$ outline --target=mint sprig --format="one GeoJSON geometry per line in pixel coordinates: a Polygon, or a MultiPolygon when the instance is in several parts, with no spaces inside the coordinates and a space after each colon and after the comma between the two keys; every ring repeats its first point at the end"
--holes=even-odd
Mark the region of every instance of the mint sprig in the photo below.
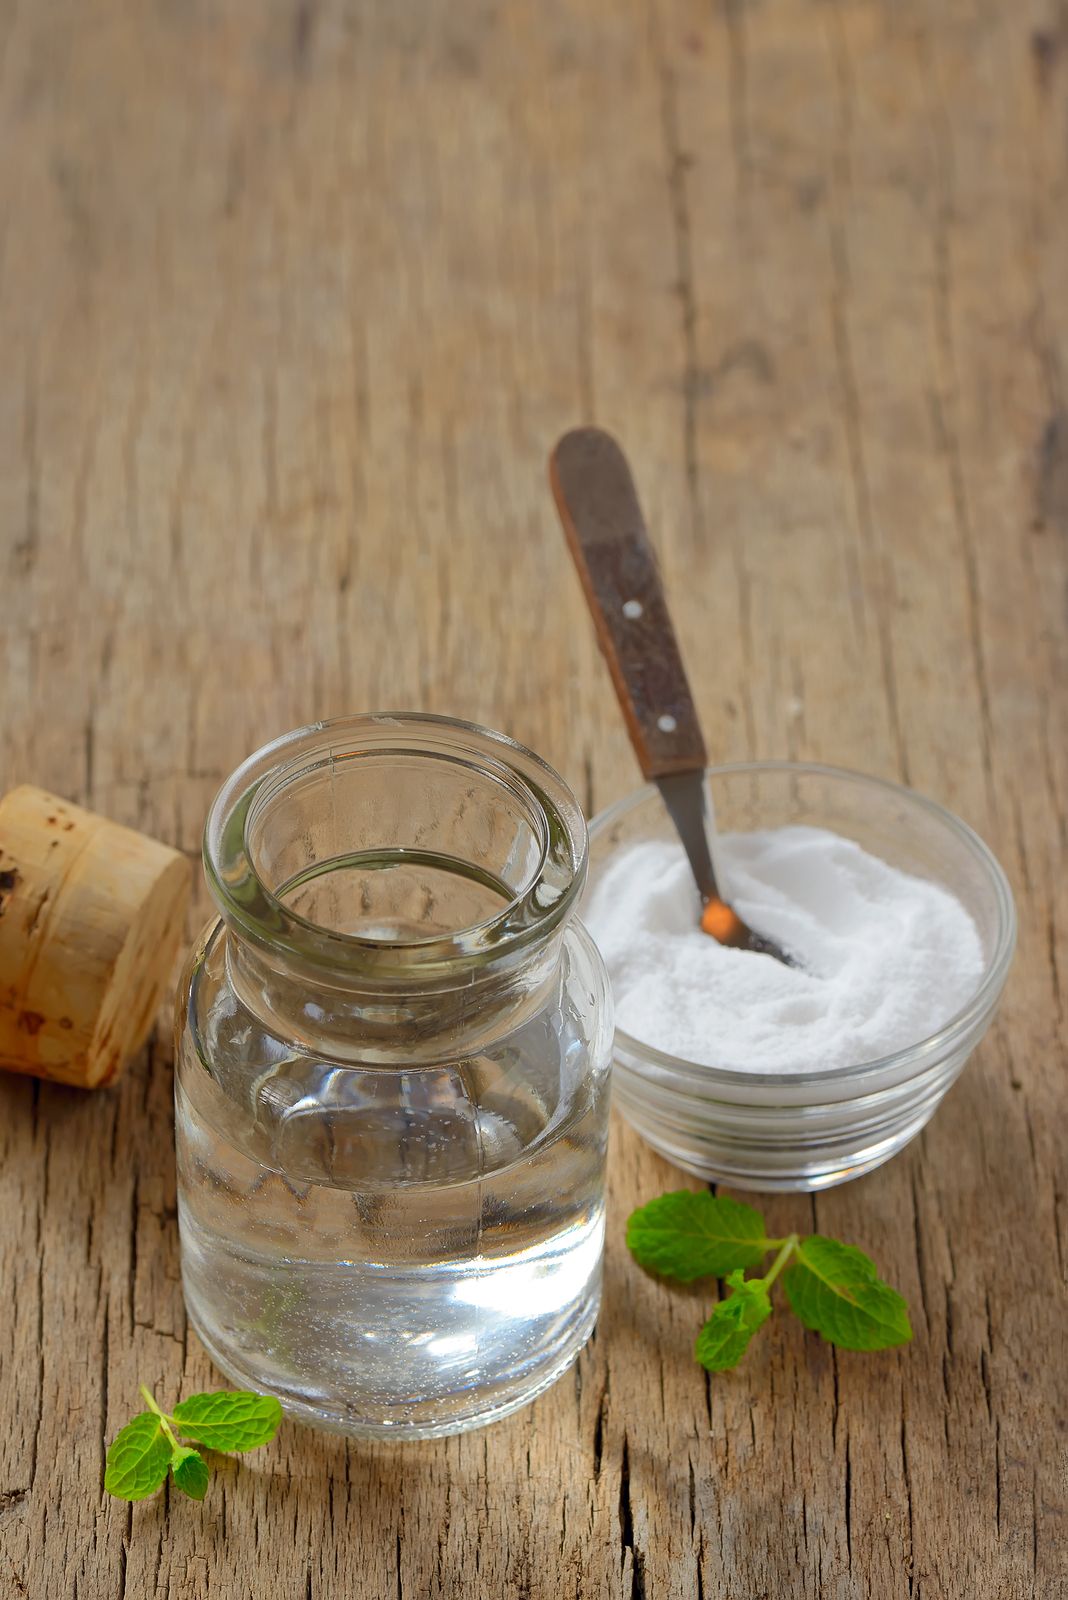
{"type": "Polygon", "coordinates": [[[174,1450],[169,1464],[173,1479],[177,1487],[190,1498],[201,1500],[205,1497],[209,1480],[209,1468],[203,1457],[195,1448],[178,1445],[174,1450]]]}
{"type": "Polygon", "coordinates": [[[762,1260],[775,1242],[766,1238],[763,1217],[753,1208],[725,1197],[713,1197],[708,1191],[696,1192],[685,1190],[664,1194],[632,1213],[627,1223],[627,1245],[642,1266],[685,1282],[706,1276],[725,1277],[735,1269],[753,1265],[762,1260]]]}
{"type": "Polygon", "coordinates": [[[732,1369],[744,1354],[753,1335],[771,1315],[772,1308],[766,1284],[762,1279],[746,1279],[739,1268],[730,1274],[727,1280],[733,1291],[730,1296],[719,1303],[699,1334],[695,1347],[696,1358],[709,1372],[732,1369]]]}
{"type": "Polygon", "coordinates": [[[221,1391],[194,1395],[174,1407],[173,1419],[184,1436],[219,1451],[243,1451],[258,1447],[272,1439],[281,1420],[281,1407],[275,1398],[252,1392],[221,1391]]]}
{"type": "Polygon", "coordinates": [[[879,1277],[873,1262],[858,1248],[821,1235],[769,1238],[761,1212],[726,1197],[686,1190],[662,1195],[632,1213],[627,1224],[627,1244],[640,1266],[685,1283],[703,1277],[726,1278],[730,1292],[714,1309],[698,1336],[694,1356],[709,1371],[727,1370],[738,1364],[753,1335],[771,1315],[770,1289],[782,1272],[787,1300],[804,1325],[832,1344],[845,1349],[873,1351],[906,1343],[913,1337],[905,1300],[879,1277]],[[764,1259],[773,1249],[778,1253],[764,1276],[745,1278],[744,1269],[764,1259]]]}
{"type": "Polygon", "coordinates": [[[796,1262],[785,1275],[784,1286],[791,1307],[804,1325],[841,1348],[860,1351],[876,1350],[908,1342],[912,1336],[906,1303],[898,1293],[880,1280],[873,1262],[857,1248],[817,1234],[796,1242],[796,1262]]]}
{"type": "Polygon", "coordinates": [[[202,1500],[208,1488],[209,1466],[197,1449],[180,1442],[178,1434],[219,1451],[245,1451],[272,1440],[282,1418],[280,1403],[272,1397],[242,1391],[223,1391],[192,1396],[177,1405],[172,1413],[164,1413],[144,1384],[139,1389],[149,1409],[137,1415],[120,1431],[107,1453],[104,1486],[107,1493],[134,1502],[157,1492],[169,1472],[177,1488],[191,1499],[202,1500]]]}
{"type": "Polygon", "coordinates": [[[154,1493],[162,1483],[170,1466],[174,1442],[163,1434],[159,1418],[149,1413],[141,1413],[124,1427],[111,1445],[106,1457],[105,1488],[108,1493],[130,1501],[140,1500],[154,1493]]]}

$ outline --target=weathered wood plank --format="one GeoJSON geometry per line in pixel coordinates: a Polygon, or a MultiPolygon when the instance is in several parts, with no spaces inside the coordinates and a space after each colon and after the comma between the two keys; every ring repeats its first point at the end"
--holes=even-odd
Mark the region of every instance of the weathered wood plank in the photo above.
{"type": "Polygon", "coordinates": [[[483,1434],[403,1450],[357,1446],[287,1428],[274,1449],[218,1474],[205,1504],[123,1506],[102,1496],[103,1451],[146,1381],[171,1394],[210,1383],[210,1365],[186,1330],[178,1278],[166,1027],[116,1091],[90,1098],[17,1080],[0,1082],[0,1251],[9,1309],[0,1318],[0,1582],[17,1595],[526,1597],[1054,1596],[1067,1581],[1063,1342],[1068,1194],[1062,1136],[1068,919],[1062,890],[1068,837],[1065,580],[1068,575],[1068,24],[1055,0],[1003,7],[990,0],[801,0],[396,4],[40,0],[0,15],[0,683],[0,781],[33,780],[195,851],[210,794],[241,755],[286,726],[349,709],[419,705],[504,726],[558,763],[592,806],[622,794],[636,776],[544,484],[547,447],[567,425],[596,420],[625,439],[656,537],[711,748],[722,759],[795,754],[900,775],[945,801],[986,834],[1014,879],[1021,950],[999,1022],[938,1118],[905,1155],[855,1186],[767,1204],[775,1228],[818,1226],[866,1244],[912,1301],[918,1338],[907,1352],[838,1357],[788,1322],[771,1326],[738,1373],[709,1385],[689,1357],[706,1294],[663,1290],[635,1270],[621,1247],[626,1210],[679,1178],[621,1125],[614,1131],[607,1297],[597,1336],[571,1376],[526,1413],[483,1434]]]}

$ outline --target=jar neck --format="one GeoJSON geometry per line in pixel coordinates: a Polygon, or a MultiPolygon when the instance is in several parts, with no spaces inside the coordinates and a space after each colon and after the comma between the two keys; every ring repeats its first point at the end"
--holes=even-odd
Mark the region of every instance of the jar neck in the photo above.
{"type": "Polygon", "coordinates": [[[341,1059],[414,1061],[468,1053],[513,1027],[535,1007],[557,969],[563,932],[577,902],[586,869],[586,831],[579,806],[563,781],[534,754],[495,733],[448,719],[424,716],[348,718],[297,731],[252,756],[224,786],[211,809],[205,835],[205,863],[210,885],[227,927],[227,962],[235,992],[283,1038],[341,1059]]]}
{"type": "Polygon", "coordinates": [[[422,980],[418,985],[375,983],[362,986],[356,981],[332,983],[319,972],[303,972],[290,961],[274,962],[269,954],[227,930],[226,961],[230,985],[243,1005],[263,1022],[272,1034],[307,1051],[339,1062],[416,1065],[476,1054],[517,1028],[542,1005],[558,974],[563,933],[562,929],[519,962],[493,962],[483,973],[467,973],[461,982],[422,980]]]}

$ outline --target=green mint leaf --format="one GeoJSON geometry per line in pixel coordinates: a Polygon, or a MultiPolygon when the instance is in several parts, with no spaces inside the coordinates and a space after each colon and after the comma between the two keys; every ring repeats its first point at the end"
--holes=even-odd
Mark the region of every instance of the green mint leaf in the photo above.
{"type": "Polygon", "coordinates": [[[179,1445],[173,1448],[170,1461],[170,1469],[175,1484],[182,1493],[196,1500],[203,1500],[207,1490],[209,1479],[209,1468],[200,1453],[191,1447],[179,1445]]]}
{"type": "Polygon", "coordinates": [[[729,1297],[719,1303],[699,1334],[695,1346],[695,1357],[709,1372],[733,1368],[744,1354],[753,1335],[771,1315],[771,1304],[765,1281],[760,1278],[746,1280],[740,1268],[729,1275],[728,1282],[733,1290],[729,1297]]]}
{"type": "Polygon", "coordinates": [[[784,1284],[791,1307],[803,1323],[834,1345],[851,1350],[877,1350],[906,1343],[913,1337],[905,1300],[879,1278],[873,1262],[860,1249],[817,1234],[798,1243],[796,1263],[784,1274],[784,1284]]]}
{"type": "Polygon", "coordinates": [[[626,1244],[641,1266],[686,1282],[705,1276],[724,1276],[731,1271],[759,1263],[770,1247],[762,1214],[747,1205],[704,1191],[683,1190],[662,1195],[632,1213],[627,1223],[626,1244]]]}
{"type": "Polygon", "coordinates": [[[214,1449],[224,1451],[242,1451],[254,1448],[272,1439],[282,1419],[281,1407],[276,1398],[250,1392],[219,1391],[212,1393],[194,1395],[176,1405],[172,1415],[182,1434],[214,1449]]]}
{"type": "Polygon", "coordinates": [[[107,1493],[129,1501],[137,1501],[154,1493],[165,1480],[171,1457],[171,1444],[164,1434],[160,1417],[146,1411],[138,1415],[120,1431],[107,1453],[104,1486],[107,1493]]]}

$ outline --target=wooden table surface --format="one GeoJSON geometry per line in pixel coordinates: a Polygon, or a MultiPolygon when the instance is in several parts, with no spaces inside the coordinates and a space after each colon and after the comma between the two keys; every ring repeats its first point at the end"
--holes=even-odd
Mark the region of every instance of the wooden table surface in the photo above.
{"type": "Polygon", "coordinates": [[[466,0],[451,6],[408,0],[9,0],[0,10],[0,707],[1,780],[31,780],[180,845],[192,859],[213,790],[251,748],[294,725],[355,709],[421,707],[502,727],[548,756],[595,809],[631,788],[637,775],[545,485],[546,451],[565,427],[590,419],[616,430],[631,450],[715,757],[814,757],[905,779],[955,809],[991,842],[1012,879],[1021,918],[1020,950],[998,1021],[927,1132],[882,1171],[831,1193],[768,1200],[774,1232],[817,1227],[866,1246],[910,1300],[918,1336],[903,1352],[837,1355],[785,1317],[770,1325],[738,1372],[707,1382],[689,1354],[709,1293],[658,1287],[628,1260],[621,1237],[627,1209],[682,1180],[620,1123],[614,1127],[606,1295],[598,1333],[575,1370],[526,1412],[483,1433],[409,1448],[369,1447],[286,1427],[273,1447],[217,1473],[203,1506],[162,1496],[133,1508],[102,1495],[104,1446],[136,1407],[139,1379],[172,1398],[215,1381],[182,1312],[176,1231],[168,1022],[114,1090],[88,1096],[8,1076],[1,1084],[0,1593],[7,1597],[591,1598],[1055,1597],[1066,1593],[1064,1019],[1068,981],[1065,581],[1068,576],[1068,11],[1054,0],[466,0]]]}

